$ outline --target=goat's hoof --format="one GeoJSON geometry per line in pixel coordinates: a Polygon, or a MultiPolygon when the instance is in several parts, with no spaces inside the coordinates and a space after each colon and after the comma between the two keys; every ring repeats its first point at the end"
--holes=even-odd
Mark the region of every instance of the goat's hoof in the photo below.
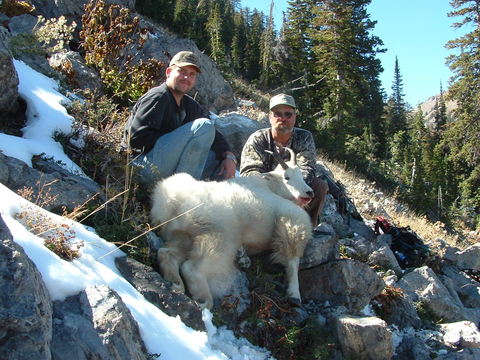
{"type": "Polygon", "coordinates": [[[183,284],[175,282],[173,282],[172,285],[172,290],[182,293],[185,293],[185,288],[183,284]]]}
{"type": "Polygon", "coordinates": [[[201,310],[207,309],[210,310],[212,308],[213,304],[211,302],[204,299],[196,299],[195,301],[201,310]]]}
{"type": "Polygon", "coordinates": [[[296,307],[302,307],[302,304],[300,299],[292,297],[289,297],[288,300],[288,302],[291,306],[296,307]]]}

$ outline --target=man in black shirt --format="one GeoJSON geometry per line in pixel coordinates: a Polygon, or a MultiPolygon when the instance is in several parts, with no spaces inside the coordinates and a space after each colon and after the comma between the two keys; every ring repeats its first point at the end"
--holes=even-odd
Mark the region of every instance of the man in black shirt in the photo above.
{"type": "Polygon", "coordinates": [[[213,121],[209,119],[208,111],[204,110],[196,101],[187,94],[195,85],[197,76],[201,72],[196,55],[188,51],[181,51],[173,57],[166,71],[166,81],[161,85],[151,89],[138,100],[134,107],[126,127],[126,134],[129,145],[135,156],[133,164],[139,167],[141,182],[150,183],[178,172],[186,172],[198,179],[227,179],[235,176],[236,159],[224,137],[215,129],[213,121]]]}

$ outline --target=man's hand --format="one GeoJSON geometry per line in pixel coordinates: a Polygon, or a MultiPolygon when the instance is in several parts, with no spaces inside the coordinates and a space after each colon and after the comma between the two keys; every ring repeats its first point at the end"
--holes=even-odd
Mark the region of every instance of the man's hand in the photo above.
{"type": "Polygon", "coordinates": [[[235,157],[232,152],[229,152],[225,153],[226,158],[220,163],[217,175],[221,176],[225,179],[229,179],[234,177],[235,175],[237,161],[236,163],[235,157]]]}

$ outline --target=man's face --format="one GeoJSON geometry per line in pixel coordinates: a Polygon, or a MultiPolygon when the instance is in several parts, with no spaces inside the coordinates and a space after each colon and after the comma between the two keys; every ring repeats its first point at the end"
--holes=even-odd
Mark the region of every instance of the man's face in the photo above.
{"type": "Polygon", "coordinates": [[[296,120],[296,116],[295,109],[287,105],[276,105],[270,112],[269,117],[270,123],[272,127],[277,133],[282,134],[289,133],[293,130],[296,120]]]}
{"type": "Polygon", "coordinates": [[[166,82],[168,87],[174,91],[182,94],[186,94],[194,87],[198,73],[196,68],[193,66],[189,66],[181,67],[174,65],[167,68],[166,71],[166,82]]]}

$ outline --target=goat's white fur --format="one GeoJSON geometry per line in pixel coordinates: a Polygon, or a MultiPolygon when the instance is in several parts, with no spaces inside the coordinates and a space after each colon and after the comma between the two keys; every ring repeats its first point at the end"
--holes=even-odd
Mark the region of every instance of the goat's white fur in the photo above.
{"type": "Polygon", "coordinates": [[[232,273],[237,250],[243,245],[250,255],[266,250],[272,250],[272,260],[285,266],[288,287],[287,295],[301,302],[298,280],[299,260],[312,233],[311,223],[308,214],[291,200],[311,196],[311,188],[303,181],[299,168],[290,163],[291,167],[285,170],[279,167],[270,173],[253,175],[231,179],[223,182],[209,182],[199,181],[184,173],[174,175],[156,184],[153,194],[151,216],[153,224],[159,224],[175,217],[201,203],[200,207],[168,223],[160,228],[160,234],[165,242],[165,247],[158,250],[157,257],[161,273],[165,279],[171,281],[175,289],[184,292],[186,287],[195,301],[202,307],[211,308],[213,304],[212,294],[208,281],[219,276],[223,277],[232,273]]]}

